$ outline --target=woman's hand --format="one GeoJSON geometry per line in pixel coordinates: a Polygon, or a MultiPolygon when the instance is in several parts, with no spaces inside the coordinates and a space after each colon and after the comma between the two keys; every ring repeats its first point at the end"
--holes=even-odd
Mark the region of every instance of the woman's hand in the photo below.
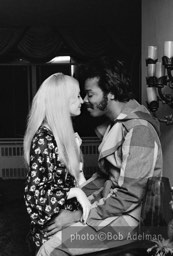
{"type": "Polygon", "coordinates": [[[87,218],[88,218],[91,207],[91,204],[85,193],[80,189],[77,195],[77,197],[76,197],[81,206],[83,211],[82,220],[84,223],[85,224],[86,224],[87,218]]]}
{"type": "Polygon", "coordinates": [[[85,193],[81,190],[83,189],[78,188],[74,187],[76,188],[71,188],[68,194],[68,199],[75,197],[77,198],[77,200],[80,204],[82,208],[83,213],[82,216],[82,221],[83,221],[85,225],[91,208],[91,204],[85,193]]]}
{"type": "Polygon", "coordinates": [[[79,178],[78,182],[79,186],[80,186],[86,182],[86,179],[83,172],[80,172],[79,174],[79,178]]]}

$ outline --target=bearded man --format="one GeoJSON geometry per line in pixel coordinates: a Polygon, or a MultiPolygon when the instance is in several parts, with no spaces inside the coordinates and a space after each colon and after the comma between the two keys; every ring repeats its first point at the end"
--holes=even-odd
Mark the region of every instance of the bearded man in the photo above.
{"type": "Polygon", "coordinates": [[[144,106],[138,103],[134,98],[130,88],[130,80],[124,65],[121,61],[104,58],[100,60],[94,61],[85,67],[82,72],[86,94],[84,101],[91,116],[96,117],[105,116],[107,121],[98,127],[96,133],[102,140],[99,146],[99,156],[98,160],[99,170],[83,185],[83,190],[87,195],[91,203],[91,209],[86,223],[79,222],[64,229],[61,234],[61,239],[59,232],[52,237],[39,251],[38,256],[59,256],[68,254],[75,255],[92,252],[123,246],[129,243],[134,242],[132,238],[138,227],[140,219],[142,200],[146,191],[146,186],[148,178],[153,176],[160,177],[162,174],[162,167],[163,163],[161,146],[159,138],[159,130],[158,123],[144,106]]]}

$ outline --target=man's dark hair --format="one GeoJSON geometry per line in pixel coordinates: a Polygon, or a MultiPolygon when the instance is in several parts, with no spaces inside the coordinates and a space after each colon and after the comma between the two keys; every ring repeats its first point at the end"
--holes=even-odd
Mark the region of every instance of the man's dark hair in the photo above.
{"type": "Polygon", "coordinates": [[[130,90],[130,79],[124,64],[122,61],[113,59],[114,58],[106,57],[102,57],[102,58],[95,60],[93,60],[87,64],[82,66],[81,69],[80,76],[82,76],[82,80],[85,81],[86,79],[91,78],[97,77],[99,79],[98,84],[99,86],[102,90],[106,94],[110,92],[114,95],[115,99],[121,102],[126,102],[134,98],[133,94],[130,90]]]}

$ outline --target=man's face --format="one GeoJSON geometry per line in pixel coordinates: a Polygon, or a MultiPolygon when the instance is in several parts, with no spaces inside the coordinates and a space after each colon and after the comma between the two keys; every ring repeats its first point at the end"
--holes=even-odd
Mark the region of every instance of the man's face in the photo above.
{"type": "Polygon", "coordinates": [[[96,77],[94,78],[90,78],[85,81],[85,91],[86,95],[84,99],[84,102],[87,108],[87,109],[90,113],[90,115],[96,117],[105,115],[107,109],[108,99],[107,94],[104,93],[98,85],[98,83],[99,79],[96,77]]]}

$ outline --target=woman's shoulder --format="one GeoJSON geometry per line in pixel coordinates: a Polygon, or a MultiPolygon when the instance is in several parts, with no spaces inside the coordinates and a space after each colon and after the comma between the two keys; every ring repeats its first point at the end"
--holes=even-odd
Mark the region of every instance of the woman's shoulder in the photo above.
{"type": "Polygon", "coordinates": [[[53,135],[52,131],[46,126],[45,125],[41,125],[38,130],[37,133],[40,135],[48,135],[52,137],[53,135]]]}
{"type": "Polygon", "coordinates": [[[33,143],[39,142],[43,141],[41,142],[52,142],[54,139],[53,133],[52,133],[50,129],[49,129],[45,126],[41,125],[35,134],[33,138],[33,143]]]}

